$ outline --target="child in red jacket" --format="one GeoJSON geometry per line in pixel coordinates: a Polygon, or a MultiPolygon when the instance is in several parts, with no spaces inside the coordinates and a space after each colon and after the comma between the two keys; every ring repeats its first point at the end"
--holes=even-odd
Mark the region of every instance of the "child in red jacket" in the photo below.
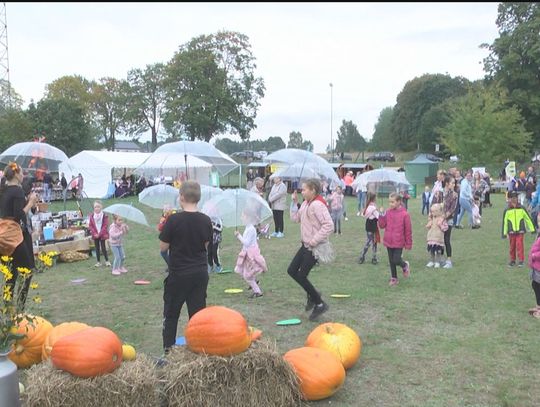
{"type": "Polygon", "coordinates": [[[95,246],[97,262],[94,267],[101,267],[100,258],[100,248],[105,260],[105,265],[110,268],[111,264],[109,261],[105,243],[108,238],[109,238],[108,227],[109,226],[108,217],[102,210],[102,205],[101,201],[97,200],[94,203],[94,211],[89,214],[89,229],[95,246]]]}
{"type": "Polygon", "coordinates": [[[409,262],[403,261],[402,256],[403,247],[409,251],[412,247],[412,229],[410,216],[407,211],[402,205],[402,196],[396,193],[389,194],[389,208],[386,212],[382,206],[379,211],[380,213],[378,223],[379,227],[385,230],[383,241],[384,246],[387,247],[388,254],[391,271],[391,278],[389,282],[390,287],[398,284],[397,274],[397,270],[396,266],[402,266],[404,279],[410,276],[410,271],[409,262]]]}

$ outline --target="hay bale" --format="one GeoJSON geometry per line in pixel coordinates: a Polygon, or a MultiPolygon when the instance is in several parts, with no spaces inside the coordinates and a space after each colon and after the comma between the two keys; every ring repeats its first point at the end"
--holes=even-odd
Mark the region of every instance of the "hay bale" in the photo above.
{"type": "Polygon", "coordinates": [[[276,407],[300,406],[304,405],[301,398],[301,394],[297,376],[289,365],[277,351],[275,345],[263,340],[253,344],[248,350],[240,354],[227,357],[200,355],[192,352],[185,347],[174,347],[167,357],[167,364],[162,367],[160,376],[165,384],[164,392],[170,407],[203,407],[228,406],[251,407],[255,406],[276,407]]]}
{"type": "Polygon", "coordinates": [[[72,250],[61,252],[58,258],[59,261],[69,263],[88,259],[89,258],[89,254],[73,250],[72,250]]]}
{"type": "Polygon", "coordinates": [[[38,407],[86,407],[94,406],[107,407],[160,406],[160,385],[155,368],[155,361],[143,354],[139,353],[136,360],[131,362],[123,362],[120,367],[110,374],[88,379],[78,378],[66,372],[54,368],[49,360],[45,362],[35,365],[26,372],[26,390],[22,397],[25,406],[38,407]]]}

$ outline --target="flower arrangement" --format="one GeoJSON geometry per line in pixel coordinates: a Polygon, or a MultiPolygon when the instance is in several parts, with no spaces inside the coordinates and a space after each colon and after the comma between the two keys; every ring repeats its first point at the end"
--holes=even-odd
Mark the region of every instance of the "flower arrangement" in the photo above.
{"type": "MultiPolygon", "coordinates": [[[[23,299],[25,296],[23,289],[32,275],[32,271],[27,268],[21,267],[17,267],[17,276],[14,278],[12,262],[12,258],[8,256],[0,256],[0,281],[1,287],[0,310],[0,353],[6,354],[10,351],[13,343],[18,339],[22,339],[25,335],[17,334],[17,327],[26,317],[32,325],[34,317],[24,314],[24,303],[23,299]]],[[[50,267],[46,264],[52,264],[52,260],[45,257],[37,262],[41,263],[43,268],[50,267]]],[[[37,295],[33,295],[32,300],[37,304],[41,303],[41,298],[37,295]]],[[[40,286],[35,282],[29,284],[29,289],[35,290],[40,286]]]]}

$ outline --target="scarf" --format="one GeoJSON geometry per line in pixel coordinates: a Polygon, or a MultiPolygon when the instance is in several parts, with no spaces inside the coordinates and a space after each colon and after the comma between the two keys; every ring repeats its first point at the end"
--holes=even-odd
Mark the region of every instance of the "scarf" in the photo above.
{"type": "Polygon", "coordinates": [[[323,196],[319,194],[319,195],[316,196],[310,203],[310,205],[312,201],[313,202],[317,200],[323,203],[327,208],[329,207],[327,201],[322,197],[323,196]]]}

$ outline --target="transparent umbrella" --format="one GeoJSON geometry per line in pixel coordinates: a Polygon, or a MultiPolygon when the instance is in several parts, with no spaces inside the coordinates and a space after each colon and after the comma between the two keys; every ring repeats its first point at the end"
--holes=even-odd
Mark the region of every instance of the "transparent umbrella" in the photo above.
{"type": "Polygon", "coordinates": [[[156,161],[156,156],[158,163],[155,165],[160,165],[159,161],[163,161],[167,160],[169,154],[179,155],[183,155],[184,161],[184,167],[188,170],[190,166],[190,156],[198,158],[211,164],[213,168],[217,170],[221,175],[225,175],[230,172],[238,168],[239,164],[227,155],[219,150],[209,143],[202,141],[178,141],[164,144],[157,148],[153,154],[144,162],[140,166],[144,166],[146,161],[156,161]]]}
{"type": "Polygon", "coordinates": [[[306,179],[312,178],[316,178],[321,179],[320,175],[314,170],[309,167],[309,165],[305,165],[301,163],[295,163],[295,164],[284,167],[273,173],[270,177],[272,179],[279,176],[282,180],[295,181],[302,181],[306,179]]]}
{"type": "Polygon", "coordinates": [[[367,185],[368,189],[375,189],[377,192],[381,186],[386,186],[392,187],[399,191],[409,188],[410,184],[406,178],[404,172],[400,172],[393,170],[381,168],[381,169],[370,170],[361,174],[353,181],[352,185],[353,189],[362,182],[363,182],[367,185]]]}
{"type": "Polygon", "coordinates": [[[201,211],[211,217],[218,217],[222,219],[223,226],[228,227],[237,227],[243,225],[251,224],[255,225],[272,216],[272,211],[267,202],[256,193],[240,188],[235,189],[227,189],[220,194],[212,198],[205,203],[201,211]]]}
{"type": "Polygon", "coordinates": [[[139,193],[139,202],[153,208],[160,209],[167,205],[171,208],[179,208],[179,190],[172,186],[165,184],[158,184],[146,188],[139,193]]]}
{"type": "Polygon", "coordinates": [[[35,141],[37,142],[22,142],[13,145],[0,154],[0,163],[4,166],[8,164],[11,161],[15,162],[24,169],[29,170],[35,170],[39,169],[44,170],[48,170],[52,172],[57,172],[59,164],[64,161],[68,160],[67,155],[61,150],[47,143],[35,141]]]}
{"type": "Polygon", "coordinates": [[[127,220],[147,226],[149,225],[143,212],[131,205],[125,204],[113,204],[103,209],[104,212],[118,215],[127,220]]]}

